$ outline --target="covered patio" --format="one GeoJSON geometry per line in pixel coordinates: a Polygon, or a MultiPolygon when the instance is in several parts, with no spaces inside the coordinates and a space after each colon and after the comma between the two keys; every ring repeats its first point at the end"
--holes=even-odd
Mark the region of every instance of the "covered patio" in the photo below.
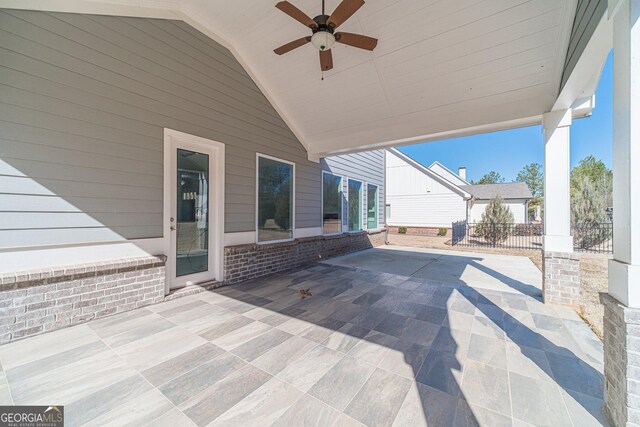
{"type": "MultiPolygon", "coordinates": [[[[539,424],[584,426],[604,422],[602,406],[613,425],[639,425],[640,237],[640,0],[372,1],[341,30],[370,34],[381,41],[375,51],[335,49],[335,68],[321,75],[315,50],[301,50],[279,58],[272,49],[308,31],[267,2],[215,0],[2,0],[3,92],[3,186],[2,275],[5,345],[0,346],[3,403],[65,405],[69,425],[117,423],[257,425],[299,424],[306,415],[323,425],[410,425],[539,424]],[[345,233],[343,252],[313,247],[308,237],[324,242],[321,163],[334,156],[540,124],[545,153],[543,277],[524,259],[380,249],[325,262],[332,255],[382,243],[382,220],[374,235],[345,233]],[[580,283],[570,226],[570,129],[573,120],[588,117],[596,106],[594,95],[604,61],[614,48],[613,200],[614,258],[609,265],[609,292],[601,298],[605,306],[604,347],[569,307],[576,306],[580,283]],[[219,143],[211,153],[218,188],[215,221],[207,229],[215,246],[200,279],[175,285],[217,282],[235,285],[153,305],[170,298],[175,275],[175,179],[166,172],[176,150],[166,132],[171,130],[219,143]],[[263,245],[259,236],[259,154],[278,155],[299,185],[289,195],[286,238],[279,246],[263,245]],[[122,302],[106,309],[82,291],[84,274],[126,282],[134,269],[146,277],[147,297],[129,301],[131,291],[121,289],[122,302]],[[302,253],[321,264],[243,283],[236,282],[285,269],[302,253]],[[73,291],[66,312],[48,311],[45,293],[73,291]],[[301,300],[300,289],[308,289],[312,295],[301,300]],[[290,249],[303,242],[307,251],[290,249]]],[[[319,12],[319,0],[299,0],[295,5],[311,16],[319,12]]]]}
{"type": "Polygon", "coordinates": [[[67,425],[236,425],[409,426],[534,425],[577,426],[606,425],[603,409],[603,345],[572,310],[541,303],[540,273],[528,258],[394,247],[389,246],[343,256],[310,267],[205,292],[23,340],[0,347],[3,385],[0,392],[3,404],[64,404],[67,425]],[[311,291],[303,300],[300,289],[311,291]]]}

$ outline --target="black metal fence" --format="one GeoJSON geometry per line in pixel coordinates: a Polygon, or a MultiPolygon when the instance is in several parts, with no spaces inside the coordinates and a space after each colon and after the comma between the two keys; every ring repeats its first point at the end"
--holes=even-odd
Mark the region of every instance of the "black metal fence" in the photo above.
{"type": "Polygon", "coordinates": [[[613,253],[613,223],[582,223],[572,225],[572,231],[574,246],[574,251],[580,252],[601,253],[613,253]]]}
{"type": "Polygon", "coordinates": [[[542,249],[543,229],[542,224],[492,223],[467,223],[465,220],[452,224],[452,245],[475,247],[482,247],[512,249],[542,249]]]}
{"type": "MultiPolygon", "coordinates": [[[[505,223],[468,223],[464,221],[452,223],[452,245],[472,247],[480,247],[529,250],[542,250],[544,229],[542,224],[532,223],[527,224],[505,223]]],[[[607,253],[613,253],[612,235],[612,223],[590,223],[586,224],[572,224],[572,234],[574,238],[574,250],[578,252],[607,253]]]]}

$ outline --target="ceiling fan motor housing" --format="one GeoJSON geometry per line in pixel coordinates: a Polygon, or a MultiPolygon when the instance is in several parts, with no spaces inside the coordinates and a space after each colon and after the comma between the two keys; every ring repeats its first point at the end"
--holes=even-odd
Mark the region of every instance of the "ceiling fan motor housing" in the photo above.
{"type": "Polygon", "coordinates": [[[323,51],[331,49],[335,43],[336,38],[333,34],[334,32],[334,28],[326,23],[329,18],[329,15],[319,15],[312,19],[318,25],[315,27],[311,27],[313,33],[312,38],[312,43],[315,47],[321,51],[323,51]]]}

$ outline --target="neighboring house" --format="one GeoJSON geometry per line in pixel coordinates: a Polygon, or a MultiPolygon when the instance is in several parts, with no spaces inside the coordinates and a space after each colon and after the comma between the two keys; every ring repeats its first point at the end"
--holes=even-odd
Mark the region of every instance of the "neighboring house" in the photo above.
{"type": "MultiPolygon", "coordinates": [[[[40,286],[55,275],[55,282],[69,282],[64,293],[69,305],[52,308],[53,315],[24,331],[13,325],[14,336],[23,336],[160,301],[185,286],[201,283],[232,283],[295,267],[330,256],[384,243],[384,150],[311,160],[308,152],[240,64],[226,48],[182,21],[0,9],[3,24],[4,72],[0,73],[2,114],[0,148],[0,281],[13,289],[32,287],[33,301],[57,297],[54,285],[40,286]],[[84,301],[77,307],[70,298],[84,301]],[[109,292],[100,291],[109,283],[109,292]]],[[[0,343],[11,338],[0,334],[0,343]]]]}
{"type": "Polygon", "coordinates": [[[468,213],[467,220],[471,223],[479,222],[490,200],[499,195],[510,209],[513,214],[515,223],[524,223],[528,222],[528,203],[533,197],[526,183],[520,182],[515,182],[511,183],[483,184],[460,186],[471,194],[472,198],[468,203],[468,213]]]}
{"type": "Polygon", "coordinates": [[[394,227],[401,226],[419,228],[451,227],[452,222],[463,220],[478,222],[489,200],[500,194],[514,215],[514,223],[527,223],[527,205],[532,196],[525,183],[509,183],[485,185],[470,185],[466,180],[466,169],[462,167],[457,175],[438,162],[426,167],[395,149],[387,149],[386,154],[386,197],[387,225],[394,227]]]}

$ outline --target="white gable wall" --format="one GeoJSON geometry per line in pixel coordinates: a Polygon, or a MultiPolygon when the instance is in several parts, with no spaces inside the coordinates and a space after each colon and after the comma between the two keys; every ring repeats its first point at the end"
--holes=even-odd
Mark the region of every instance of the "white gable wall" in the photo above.
{"type": "Polygon", "coordinates": [[[450,227],[453,221],[464,220],[466,216],[466,202],[462,196],[416,168],[390,152],[386,151],[386,183],[387,193],[386,204],[390,206],[390,215],[387,219],[388,226],[396,226],[450,227]]]}
{"type": "MultiPolygon", "coordinates": [[[[513,214],[515,223],[524,223],[528,222],[526,203],[527,203],[525,199],[511,199],[504,202],[510,209],[513,214]]],[[[473,202],[469,201],[469,212],[468,223],[478,223],[488,204],[488,201],[477,201],[473,202]]]]}

